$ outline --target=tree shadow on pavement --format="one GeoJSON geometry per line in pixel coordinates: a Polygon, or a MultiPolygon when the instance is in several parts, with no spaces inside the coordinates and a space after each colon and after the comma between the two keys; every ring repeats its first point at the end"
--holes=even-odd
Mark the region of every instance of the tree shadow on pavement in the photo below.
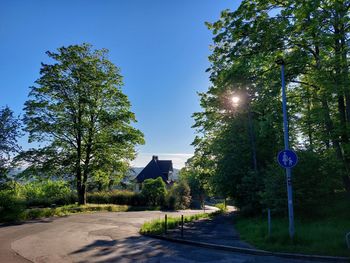
{"type": "Polygon", "coordinates": [[[96,240],[90,244],[85,246],[78,250],[72,252],[70,255],[78,256],[79,258],[76,262],[95,262],[100,263],[105,262],[109,263],[116,262],[221,262],[243,262],[235,260],[242,260],[242,256],[245,260],[249,257],[240,255],[234,255],[229,252],[218,251],[173,243],[141,236],[134,236],[122,239],[114,240],[104,240],[102,239],[96,240]]]}

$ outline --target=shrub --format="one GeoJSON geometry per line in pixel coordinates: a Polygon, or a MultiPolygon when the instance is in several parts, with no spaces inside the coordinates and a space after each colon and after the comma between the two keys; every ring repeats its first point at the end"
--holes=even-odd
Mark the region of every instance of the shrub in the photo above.
{"type": "Polygon", "coordinates": [[[143,196],[139,193],[137,193],[130,191],[122,190],[124,191],[118,190],[114,190],[112,191],[108,191],[98,192],[88,193],[87,196],[87,202],[89,203],[100,204],[117,204],[121,205],[140,206],[144,206],[146,205],[146,201],[143,196]]]}
{"type": "Polygon", "coordinates": [[[227,212],[228,210],[225,204],[223,203],[219,203],[214,206],[220,209],[218,210],[221,212],[227,212]]]}
{"type": "Polygon", "coordinates": [[[190,188],[188,184],[185,180],[181,180],[178,184],[175,185],[174,191],[176,192],[177,196],[177,204],[176,204],[178,209],[185,209],[189,208],[191,201],[191,195],[190,188]]]}
{"type": "Polygon", "coordinates": [[[0,193],[0,219],[3,221],[8,221],[18,217],[18,215],[19,215],[24,212],[25,208],[24,201],[14,190],[1,190],[0,193]]]}
{"type": "Polygon", "coordinates": [[[174,185],[167,194],[165,200],[165,207],[168,209],[186,209],[190,207],[191,201],[190,188],[188,184],[185,180],[180,180],[178,183],[174,184],[174,185]]]}
{"type": "MultiPolygon", "coordinates": [[[[293,177],[293,190],[294,206],[297,213],[308,216],[313,216],[320,212],[319,211],[318,207],[325,204],[330,197],[334,194],[334,189],[341,189],[341,174],[336,160],[326,154],[322,156],[316,153],[309,151],[298,151],[299,163],[292,171],[293,177]]],[[[263,205],[272,209],[275,214],[287,214],[287,203],[286,180],[285,171],[275,163],[269,166],[265,171],[263,175],[265,188],[261,195],[263,205]]]]}
{"type": "Polygon", "coordinates": [[[170,210],[175,210],[176,208],[177,199],[175,193],[174,195],[174,191],[170,190],[171,191],[168,191],[165,197],[164,208],[170,210]]]}
{"type": "Polygon", "coordinates": [[[166,187],[164,182],[161,177],[159,177],[155,179],[148,179],[144,181],[141,193],[149,205],[163,205],[164,203],[166,192],[166,187]]]}
{"type": "Polygon", "coordinates": [[[59,180],[56,181],[52,180],[46,180],[44,181],[36,181],[28,183],[23,187],[23,194],[26,200],[27,206],[50,206],[51,204],[64,205],[70,204],[75,202],[76,198],[75,194],[71,189],[67,181],[59,180]]]}

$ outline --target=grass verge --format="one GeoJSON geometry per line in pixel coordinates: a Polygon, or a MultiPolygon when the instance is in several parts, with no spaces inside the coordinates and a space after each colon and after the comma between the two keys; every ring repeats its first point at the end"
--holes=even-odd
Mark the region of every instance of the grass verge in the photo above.
{"type": "MultiPolygon", "coordinates": [[[[165,219],[156,219],[151,221],[150,221],[143,224],[140,230],[141,235],[142,234],[162,234],[164,231],[165,223],[165,219]]],[[[184,216],[184,223],[188,223],[197,220],[205,218],[211,218],[223,212],[220,210],[218,211],[210,214],[206,213],[202,213],[198,214],[184,216]]],[[[167,229],[173,229],[181,225],[181,218],[180,216],[178,217],[168,217],[167,220],[167,229]]]]}
{"type": "Polygon", "coordinates": [[[1,217],[0,222],[14,222],[18,221],[35,219],[48,217],[59,216],[64,216],[77,213],[82,213],[103,211],[116,212],[134,211],[133,207],[126,205],[102,204],[89,204],[85,205],[67,205],[54,208],[35,208],[27,209],[18,213],[16,212],[9,213],[1,217]]]}
{"type": "Polygon", "coordinates": [[[271,228],[271,237],[268,236],[267,224],[267,220],[262,218],[245,218],[240,216],[236,218],[235,225],[240,234],[241,239],[246,241],[251,244],[260,249],[271,251],[313,254],[333,256],[350,256],[350,251],[347,247],[345,239],[345,234],[350,231],[350,221],[345,219],[329,218],[316,220],[296,221],[295,224],[296,233],[294,239],[290,240],[288,232],[288,219],[272,219],[271,228]]]}
{"type": "Polygon", "coordinates": [[[273,251],[323,255],[336,256],[345,256],[350,257],[350,251],[347,247],[345,238],[345,234],[350,231],[350,204],[348,195],[344,192],[340,192],[335,195],[324,200],[320,200],[319,205],[314,206],[308,210],[308,214],[300,212],[296,214],[295,229],[295,237],[293,241],[290,240],[288,232],[288,217],[280,218],[272,216],[271,227],[271,237],[268,237],[267,228],[267,218],[246,218],[242,216],[237,217],[236,227],[240,234],[241,238],[258,248],[273,251]]]}

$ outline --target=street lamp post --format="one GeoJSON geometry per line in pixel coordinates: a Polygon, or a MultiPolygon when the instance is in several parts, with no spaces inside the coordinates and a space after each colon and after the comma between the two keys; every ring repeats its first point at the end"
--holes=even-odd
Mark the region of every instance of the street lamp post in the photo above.
{"type": "MultiPolygon", "coordinates": [[[[284,139],[285,151],[289,151],[289,143],[288,122],[287,112],[286,97],[286,91],[284,73],[284,66],[285,64],[283,60],[279,60],[275,62],[280,65],[281,65],[281,69],[282,91],[282,101],[283,117],[284,135],[284,139]]],[[[293,201],[292,180],[291,167],[287,167],[285,168],[286,172],[287,186],[288,204],[289,226],[289,234],[291,239],[293,239],[295,231],[294,226],[294,216],[293,201]]]]}

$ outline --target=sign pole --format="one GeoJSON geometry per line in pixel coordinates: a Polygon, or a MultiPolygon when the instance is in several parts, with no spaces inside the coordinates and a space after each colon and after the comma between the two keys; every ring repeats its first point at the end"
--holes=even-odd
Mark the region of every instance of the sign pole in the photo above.
{"type": "MultiPolygon", "coordinates": [[[[295,230],[294,229],[294,221],[293,200],[292,184],[292,180],[291,167],[290,169],[289,167],[285,169],[286,171],[287,186],[288,204],[289,226],[289,234],[291,239],[293,239],[295,230]]],[[[282,101],[283,115],[284,137],[285,150],[289,150],[289,143],[288,122],[287,112],[286,97],[286,91],[284,75],[284,61],[280,61],[281,66],[281,70],[282,88],[282,101]]]]}

